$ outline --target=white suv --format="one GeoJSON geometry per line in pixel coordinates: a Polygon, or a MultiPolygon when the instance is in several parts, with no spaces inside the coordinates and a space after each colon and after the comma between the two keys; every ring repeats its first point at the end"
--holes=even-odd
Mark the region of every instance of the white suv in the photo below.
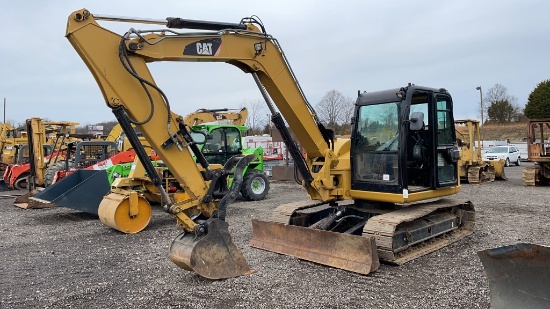
{"type": "Polygon", "coordinates": [[[483,154],[483,160],[505,160],[505,166],[509,166],[511,162],[515,163],[518,167],[521,163],[520,153],[518,148],[514,146],[495,146],[488,151],[483,154]]]}

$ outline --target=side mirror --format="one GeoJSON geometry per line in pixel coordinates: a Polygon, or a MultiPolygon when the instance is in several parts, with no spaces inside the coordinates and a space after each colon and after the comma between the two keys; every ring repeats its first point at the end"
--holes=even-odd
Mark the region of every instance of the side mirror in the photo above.
{"type": "Polygon", "coordinates": [[[460,156],[461,154],[459,149],[452,147],[454,148],[450,149],[450,156],[453,163],[456,163],[459,159],[460,161],[460,156]]]}
{"type": "Polygon", "coordinates": [[[410,117],[409,122],[409,130],[413,131],[417,131],[422,129],[424,126],[423,120],[424,118],[424,113],[422,112],[413,112],[410,117]]]}

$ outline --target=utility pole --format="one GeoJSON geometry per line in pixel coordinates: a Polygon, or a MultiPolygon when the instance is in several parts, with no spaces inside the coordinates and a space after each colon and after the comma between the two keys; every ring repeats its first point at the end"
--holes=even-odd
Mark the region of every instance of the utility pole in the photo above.
{"type": "Polygon", "coordinates": [[[483,130],[482,128],[484,124],[484,116],[483,99],[482,90],[481,86],[479,86],[475,88],[477,89],[475,90],[479,90],[480,96],[480,100],[481,118],[480,132],[481,138],[481,149],[483,149],[483,141],[484,139],[483,134],[483,130]]]}
{"type": "Polygon", "coordinates": [[[6,98],[4,98],[4,102],[3,115],[3,122],[5,125],[6,121],[6,98]]]}

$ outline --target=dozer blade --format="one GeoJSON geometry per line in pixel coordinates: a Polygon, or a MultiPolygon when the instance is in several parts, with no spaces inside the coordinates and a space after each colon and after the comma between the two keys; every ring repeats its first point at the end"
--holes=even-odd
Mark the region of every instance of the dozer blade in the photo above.
{"type": "Polygon", "coordinates": [[[507,180],[507,178],[505,174],[505,161],[501,160],[497,161],[490,161],[489,164],[494,168],[495,178],[495,179],[500,180],[507,180]]]}
{"type": "Polygon", "coordinates": [[[249,267],[242,253],[233,242],[228,230],[228,223],[219,219],[211,219],[206,222],[206,234],[198,237],[190,233],[183,233],[177,236],[172,243],[169,254],[170,260],[180,267],[186,270],[195,272],[201,276],[210,279],[225,279],[254,273],[256,271],[249,267]]]}
{"type": "Polygon", "coordinates": [[[253,230],[250,246],[261,249],[296,257],[305,260],[366,275],[378,269],[380,265],[379,261],[374,237],[366,237],[334,232],[325,231],[309,228],[283,224],[274,222],[268,222],[252,220],[253,230]]]}
{"type": "Polygon", "coordinates": [[[491,308],[550,308],[550,247],[524,243],[512,245],[480,251],[478,253],[489,281],[491,304],[491,308]]]}

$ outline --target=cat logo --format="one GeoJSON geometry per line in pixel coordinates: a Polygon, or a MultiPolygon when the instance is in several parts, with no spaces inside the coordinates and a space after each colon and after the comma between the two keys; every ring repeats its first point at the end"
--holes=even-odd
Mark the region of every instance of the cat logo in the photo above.
{"type": "Polygon", "coordinates": [[[184,47],[183,55],[196,56],[217,56],[221,49],[221,38],[215,38],[213,39],[207,39],[194,42],[189,44],[184,47]]]}
{"type": "Polygon", "coordinates": [[[198,42],[197,44],[196,42],[197,54],[202,55],[213,55],[212,50],[212,43],[204,43],[198,42]]]}

